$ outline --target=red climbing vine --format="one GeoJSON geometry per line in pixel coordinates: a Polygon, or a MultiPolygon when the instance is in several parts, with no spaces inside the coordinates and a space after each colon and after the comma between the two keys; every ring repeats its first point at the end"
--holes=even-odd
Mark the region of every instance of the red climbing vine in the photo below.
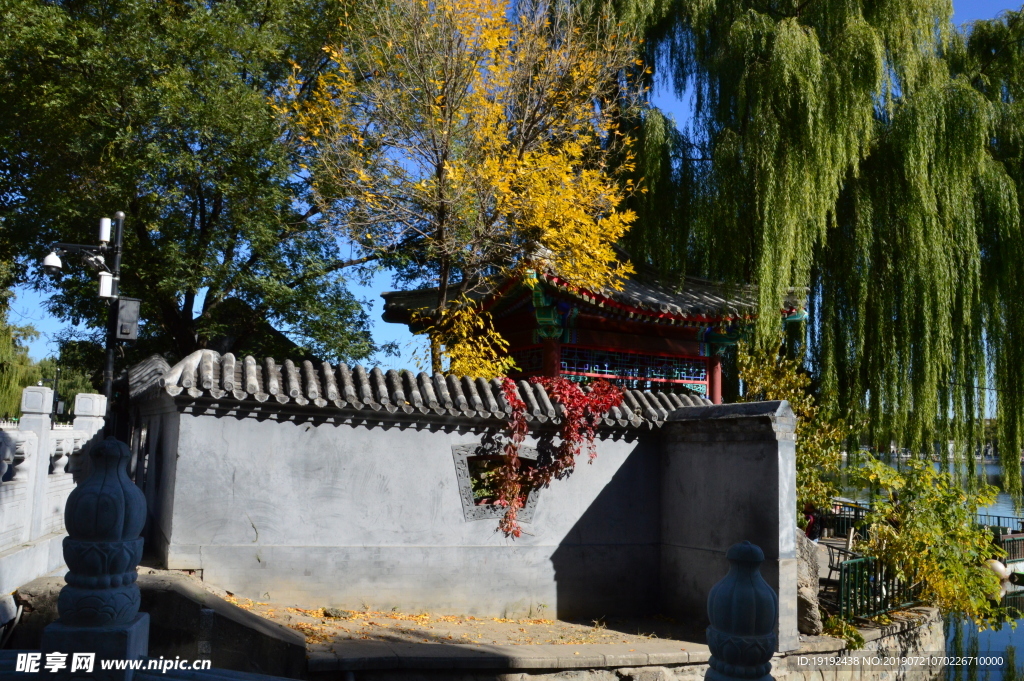
{"type": "Polygon", "coordinates": [[[508,424],[508,440],[504,447],[504,462],[497,472],[497,504],[506,508],[499,524],[499,529],[508,537],[518,538],[523,533],[517,519],[529,491],[550,485],[551,480],[563,478],[574,469],[576,457],[586,445],[590,462],[597,456],[594,441],[597,423],[605,413],[622,402],[623,392],[619,387],[600,379],[593,382],[586,393],[579,384],[562,377],[532,377],[529,382],[542,385],[553,403],[562,407],[560,441],[550,461],[524,469],[519,458],[519,448],[529,431],[525,416],[526,405],[520,396],[516,382],[506,377],[502,382],[503,394],[512,411],[508,424]]]}
{"type": "Polygon", "coordinates": [[[506,509],[499,523],[499,528],[506,536],[519,537],[522,531],[517,521],[518,511],[523,507],[524,499],[519,448],[528,433],[528,428],[525,417],[526,406],[519,394],[517,386],[512,379],[505,377],[502,381],[502,388],[505,400],[512,409],[508,424],[508,441],[504,447],[504,462],[497,472],[497,488],[498,496],[496,503],[506,509]]]}

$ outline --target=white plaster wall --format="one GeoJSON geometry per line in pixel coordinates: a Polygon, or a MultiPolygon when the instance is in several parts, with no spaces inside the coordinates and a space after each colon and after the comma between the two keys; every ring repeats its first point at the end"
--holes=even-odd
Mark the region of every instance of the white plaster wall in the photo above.
{"type": "Polygon", "coordinates": [[[588,466],[585,454],[572,475],[541,492],[533,523],[524,524],[525,536],[513,541],[496,532],[497,520],[466,521],[458,488],[451,445],[478,443],[480,434],[395,426],[390,428],[289,422],[185,413],[180,416],[176,456],[166,457],[165,483],[173,486],[173,496],[164,492],[158,525],[167,533],[167,568],[202,570],[205,581],[246,597],[305,605],[444,610],[487,615],[539,612],[566,617],[626,610],[653,611],[658,589],[659,495],[656,435],[642,441],[602,440],[597,459],[588,466]]]}
{"type": "Polygon", "coordinates": [[[684,420],[672,415],[662,429],[663,454],[661,476],[665,503],[662,521],[662,582],[666,610],[694,621],[707,623],[707,593],[730,569],[725,555],[732,545],[745,539],[759,546],[766,555],[760,572],[779,597],[779,650],[793,650],[798,644],[796,601],[797,567],[795,540],[792,528],[796,520],[794,417],[787,402],[767,402],[703,408],[705,418],[693,418],[696,408],[684,420]]]}

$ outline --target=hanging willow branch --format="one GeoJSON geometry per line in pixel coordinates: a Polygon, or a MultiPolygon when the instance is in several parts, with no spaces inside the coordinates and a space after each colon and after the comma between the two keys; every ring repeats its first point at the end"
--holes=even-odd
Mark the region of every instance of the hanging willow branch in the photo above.
{"type": "Polygon", "coordinates": [[[1005,487],[1020,495],[1020,456],[1024,438],[1024,241],[1021,230],[1024,109],[1019,102],[1024,79],[1024,19],[1010,11],[997,20],[976,23],[964,34],[953,28],[947,0],[875,3],[867,0],[762,1],[744,0],[683,0],[671,5],[634,0],[623,3],[622,15],[646,22],[649,52],[658,55],[678,93],[692,92],[695,114],[685,135],[664,134],[653,112],[637,125],[645,134],[637,168],[650,169],[649,195],[636,202],[639,219],[629,238],[634,257],[678,278],[684,273],[758,285],[760,309],[754,343],[765,348],[778,334],[778,310],[789,286],[809,286],[809,366],[820,395],[836,395],[836,407],[867,424],[865,436],[885,451],[893,444],[924,453],[947,453],[949,441],[962,464],[981,442],[988,395],[994,395],[1005,487]],[[669,223],[656,211],[682,199],[686,227],[669,223]]]}

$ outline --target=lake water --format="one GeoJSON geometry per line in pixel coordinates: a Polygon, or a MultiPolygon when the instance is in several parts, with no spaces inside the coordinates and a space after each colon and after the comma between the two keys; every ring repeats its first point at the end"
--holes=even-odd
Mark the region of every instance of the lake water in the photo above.
{"type": "MultiPolygon", "coordinates": [[[[1007,681],[1011,678],[1024,679],[1024,617],[1016,622],[1016,629],[1007,624],[997,631],[978,632],[971,622],[947,622],[946,630],[947,642],[947,654],[952,655],[973,655],[982,656],[997,655],[1015,658],[1016,673],[1007,674],[1007,669],[991,669],[947,668],[947,677],[948,681],[1007,681]],[[1008,648],[1013,648],[1008,656],[1008,648]]],[[[979,512],[992,515],[1018,516],[1011,497],[1004,493],[1000,493],[995,504],[979,512]]],[[[984,464],[987,483],[999,486],[1001,469],[998,464],[984,464]]],[[[1010,587],[1020,592],[1018,587],[1010,587]]]]}

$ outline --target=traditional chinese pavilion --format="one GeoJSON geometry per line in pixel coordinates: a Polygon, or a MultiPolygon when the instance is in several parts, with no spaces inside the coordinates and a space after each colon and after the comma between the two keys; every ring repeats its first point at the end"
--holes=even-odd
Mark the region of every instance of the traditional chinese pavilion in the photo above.
{"type": "MultiPolygon", "coordinates": [[[[482,300],[482,307],[492,314],[496,330],[507,340],[522,377],[538,375],[606,379],[630,389],[692,392],[708,397],[716,404],[722,401],[721,353],[738,340],[740,322],[755,316],[756,292],[749,288],[731,289],[713,282],[687,277],[680,289],[674,290],[639,276],[626,281],[621,291],[604,290],[599,292],[578,289],[550,273],[528,269],[523,275],[505,281],[495,292],[482,300]]],[[[384,321],[407,324],[414,333],[429,325],[429,320],[413,322],[411,311],[428,309],[436,304],[437,289],[384,293],[384,321]]],[[[783,311],[784,316],[798,312],[794,304],[783,311]]]]}

